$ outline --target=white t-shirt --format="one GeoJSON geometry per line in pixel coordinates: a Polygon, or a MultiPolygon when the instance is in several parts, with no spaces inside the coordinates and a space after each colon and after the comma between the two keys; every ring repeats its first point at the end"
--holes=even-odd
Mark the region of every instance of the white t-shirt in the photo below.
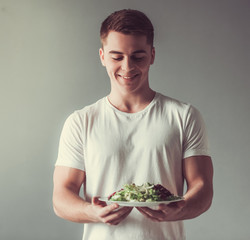
{"type": "MultiPolygon", "coordinates": [[[[129,113],[121,112],[110,104],[106,96],[95,103],[71,114],[66,121],[60,139],[58,158],[56,164],[79,169],[86,172],[86,186],[84,190],[85,200],[90,202],[93,196],[107,196],[118,190],[126,183],[142,184],[146,182],[162,184],[174,194],[182,196],[184,182],[182,171],[182,158],[198,155],[208,155],[208,146],[204,122],[199,112],[192,106],[162,95],[158,92],[148,106],[138,113],[129,113]]],[[[101,223],[84,224],[83,240],[121,240],[126,239],[143,240],[147,239],[152,240],[181,240],[185,239],[185,235],[182,221],[156,223],[147,219],[134,208],[129,216],[117,226],[111,226],[101,223]]]]}

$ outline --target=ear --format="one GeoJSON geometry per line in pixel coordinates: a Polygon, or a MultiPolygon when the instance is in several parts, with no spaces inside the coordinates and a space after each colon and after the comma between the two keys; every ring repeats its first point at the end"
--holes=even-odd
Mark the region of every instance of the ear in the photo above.
{"type": "Polygon", "coordinates": [[[155,57],[155,49],[156,48],[152,47],[151,54],[151,60],[150,64],[152,65],[154,63],[155,57]]]}
{"type": "Polygon", "coordinates": [[[104,52],[103,48],[100,48],[99,50],[99,54],[102,65],[105,66],[104,53],[104,52]]]}

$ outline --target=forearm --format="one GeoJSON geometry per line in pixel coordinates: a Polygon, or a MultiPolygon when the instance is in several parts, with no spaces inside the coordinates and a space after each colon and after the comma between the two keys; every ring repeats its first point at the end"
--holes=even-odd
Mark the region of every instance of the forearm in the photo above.
{"type": "Polygon", "coordinates": [[[193,156],[195,157],[190,157],[183,160],[183,175],[186,180],[187,184],[187,191],[185,195],[184,194],[185,200],[185,204],[186,203],[181,212],[182,219],[189,219],[194,218],[200,215],[207,210],[208,210],[211,205],[213,196],[213,167],[211,157],[207,156],[193,156]]]}
{"type": "Polygon", "coordinates": [[[160,204],[157,210],[153,210],[149,208],[138,208],[139,211],[146,217],[154,221],[176,221],[190,219],[194,218],[200,215],[207,210],[211,206],[213,195],[213,171],[212,162],[210,157],[199,156],[197,157],[191,157],[184,159],[183,170],[183,175],[186,180],[187,184],[187,191],[184,196],[184,200],[165,205],[166,204],[160,204]]]}
{"type": "Polygon", "coordinates": [[[53,201],[53,205],[56,215],[67,220],[80,223],[105,223],[110,225],[114,225],[118,224],[126,218],[130,212],[131,212],[132,208],[124,208],[118,209],[120,205],[116,204],[112,204],[108,205],[104,202],[100,201],[97,197],[94,196],[91,201],[91,203],[87,202],[79,196],[80,189],[85,180],[85,172],[77,169],[60,166],[56,166],[54,173],[54,182],[53,201]]]}
{"type": "Polygon", "coordinates": [[[194,218],[200,215],[206,211],[208,210],[211,205],[213,196],[213,190],[211,186],[205,186],[205,185],[201,183],[189,188],[184,196],[185,200],[185,204],[180,213],[180,216],[181,220],[189,219],[194,218]]]}
{"type": "Polygon", "coordinates": [[[96,221],[92,215],[91,214],[91,209],[92,205],[88,202],[87,202],[76,193],[70,189],[68,188],[63,188],[65,189],[60,189],[60,191],[54,191],[53,198],[53,205],[55,214],[60,217],[67,220],[80,223],[94,222],[96,221]]]}
{"type": "Polygon", "coordinates": [[[105,202],[100,201],[97,197],[92,197],[92,204],[85,201],[74,192],[69,189],[65,188],[62,191],[54,193],[53,201],[54,209],[55,213],[60,217],[70,221],[81,223],[105,223],[109,225],[117,225],[122,221],[128,216],[132,209],[127,207],[119,209],[119,204],[112,204],[107,206],[105,202]]]}

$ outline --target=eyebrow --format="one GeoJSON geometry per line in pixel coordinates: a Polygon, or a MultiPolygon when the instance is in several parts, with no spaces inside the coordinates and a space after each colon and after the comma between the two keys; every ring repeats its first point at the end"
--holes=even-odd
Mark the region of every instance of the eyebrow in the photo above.
{"type": "MultiPolygon", "coordinates": [[[[123,54],[123,53],[118,51],[112,50],[108,52],[110,53],[108,54],[123,54]]],[[[133,54],[142,53],[146,53],[146,51],[144,50],[137,50],[132,53],[133,54]]]]}

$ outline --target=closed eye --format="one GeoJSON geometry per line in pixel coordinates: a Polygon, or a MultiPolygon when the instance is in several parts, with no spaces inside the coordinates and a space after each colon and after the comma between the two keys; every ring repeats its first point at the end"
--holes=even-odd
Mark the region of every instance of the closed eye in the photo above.
{"type": "Polygon", "coordinates": [[[113,60],[118,61],[120,61],[124,58],[120,57],[112,57],[113,60]]]}
{"type": "MultiPolygon", "coordinates": [[[[144,54],[143,56],[132,55],[131,58],[132,61],[139,62],[143,61],[145,58],[144,54]]],[[[119,56],[114,55],[110,57],[113,59],[111,60],[118,61],[122,61],[124,58],[124,56],[121,56],[117,55],[119,56]]]]}
{"type": "Polygon", "coordinates": [[[138,62],[145,60],[144,59],[144,57],[139,57],[133,56],[132,59],[138,62]]]}

